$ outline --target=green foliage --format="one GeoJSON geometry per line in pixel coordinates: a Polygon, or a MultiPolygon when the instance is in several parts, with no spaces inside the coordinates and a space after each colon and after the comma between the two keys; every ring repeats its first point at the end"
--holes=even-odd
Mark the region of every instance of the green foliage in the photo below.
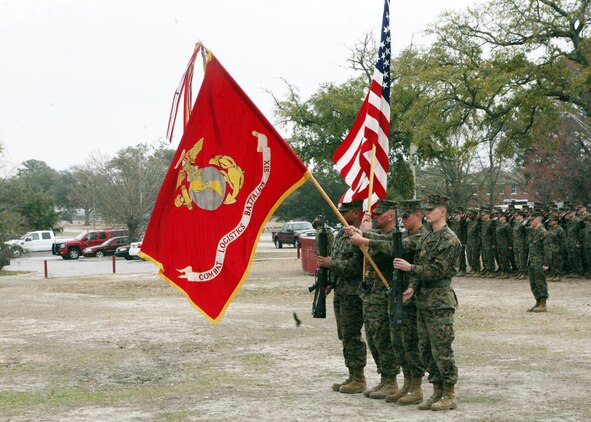
{"type": "Polygon", "coordinates": [[[284,124],[290,128],[292,133],[287,140],[298,155],[308,166],[312,166],[317,171],[325,171],[333,169],[332,156],[350,129],[362,105],[365,95],[365,91],[368,87],[367,82],[362,76],[348,81],[340,85],[330,83],[324,84],[306,101],[301,100],[296,90],[291,85],[287,98],[276,101],[276,114],[284,124]]]}
{"type": "Polygon", "coordinates": [[[19,209],[20,213],[26,220],[27,229],[34,230],[52,229],[55,231],[59,231],[58,224],[60,215],[55,209],[55,203],[53,197],[41,192],[38,192],[29,194],[19,209]]]}
{"type": "Polygon", "coordinates": [[[32,173],[20,173],[16,176],[0,182],[0,212],[5,212],[12,216],[18,215],[21,218],[12,218],[8,221],[15,226],[9,228],[13,236],[20,236],[22,231],[29,230],[36,230],[51,229],[60,230],[57,226],[59,219],[59,214],[55,209],[55,203],[53,198],[50,194],[46,193],[36,184],[31,182],[38,176],[32,173]]]}

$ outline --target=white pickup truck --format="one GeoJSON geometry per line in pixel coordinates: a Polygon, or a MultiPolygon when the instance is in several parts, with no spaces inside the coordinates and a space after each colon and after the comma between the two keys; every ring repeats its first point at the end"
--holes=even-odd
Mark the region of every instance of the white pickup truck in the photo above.
{"type": "Polygon", "coordinates": [[[53,231],[49,230],[41,230],[39,231],[35,231],[29,232],[24,235],[20,238],[7,241],[6,244],[11,245],[19,245],[24,249],[28,251],[52,251],[52,246],[55,241],[55,236],[53,231]]]}

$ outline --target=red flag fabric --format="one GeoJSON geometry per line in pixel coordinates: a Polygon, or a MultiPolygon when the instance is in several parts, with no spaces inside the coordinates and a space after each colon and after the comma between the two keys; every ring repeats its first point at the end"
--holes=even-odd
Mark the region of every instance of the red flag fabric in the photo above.
{"type": "Polygon", "coordinates": [[[333,161],[344,179],[350,187],[341,199],[341,203],[368,199],[371,176],[371,166],[374,144],[375,152],[372,198],[370,204],[373,208],[379,199],[386,199],[390,126],[390,75],[391,41],[390,29],[389,0],[385,0],[382,24],[381,41],[378,56],[378,61],[375,67],[369,92],[357,117],[350,132],[333,155],[333,161]]]}
{"type": "Polygon", "coordinates": [[[206,66],[204,79],[174,158],[163,183],[142,244],[141,256],[154,262],[159,268],[159,275],[183,292],[195,307],[213,323],[218,322],[246,279],[259,237],[268,220],[282,200],[305,182],[310,175],[305,166],[214,56],[206,66]]]}

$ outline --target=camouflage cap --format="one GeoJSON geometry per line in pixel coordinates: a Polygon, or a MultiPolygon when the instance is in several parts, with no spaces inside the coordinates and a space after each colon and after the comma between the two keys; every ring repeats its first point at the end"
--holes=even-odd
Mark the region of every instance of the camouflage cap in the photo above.
{"type": "Polygon", "coordinates": [[[481,207],[480,213],[481,215],[486,214],[491,214],[491,210],[489,208],[483,207],[482,209],[481,207]]]}
{"type": "Polygon", "coordinates": [[[538,209],[539,210],[533,210],[530,215],[530,218],[542,217],[543,216],[543,212],[542,211],[538,209]]]}
{"type": "Polygon", "coordinates": [[[431,194],[427,196],[426,204],[425,202],[424,209],[429,210],[439,207],[443,207],[447,208],[449,197],[443,195],[431,194]]]}
{"type": "Polygon", "coordinates": [[[390,210],[391,210],[395,209],[396,205],[397,205],[395,201],[389,200],[379,200],[379,201],[376,207],[373,211],[373,214],[380,215],[390,210]]]}
{"type": "Polygon", "coordinates": [[[559,221],[559,216],[557,215],[550,215],[548,219],[550,221],[559,221]]]}
{"type": "Polygon", "coordinates": [[[405,200],[400,202],[399,209],[401,216],[407,216],[414,213],[422,212],[421,200],[405,200]]]}
{"type": "Polygon", "coordinates": [[[356,200],[352,202],[343,202],[339,203],[337,209],[338,207],[339,212],[344,212],[355,209],[362,209],[363,203],[362,201],[356,200]]]}

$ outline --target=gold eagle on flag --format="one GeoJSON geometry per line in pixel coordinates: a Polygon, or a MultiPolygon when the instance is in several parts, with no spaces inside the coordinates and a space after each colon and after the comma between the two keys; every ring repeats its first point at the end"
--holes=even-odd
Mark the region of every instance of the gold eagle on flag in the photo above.
{"type": "Polygon", "coordinates": [[[239,193],[244,184],[244,173],[233,158],[227,155],[215,155],[209,161],[210,166],[201,168],[196,164],[197,158],[203,147],[204,138],[200,138],[190,150],[184,151],[176,165],[175,169],[180,167],[177,178],[176,188],[178,193],[174,202],[176,207],[186,206],[189,210],[193,210],[193,203],[204,210],[214,210],[223,204],[234,204],[239,193]]]}

